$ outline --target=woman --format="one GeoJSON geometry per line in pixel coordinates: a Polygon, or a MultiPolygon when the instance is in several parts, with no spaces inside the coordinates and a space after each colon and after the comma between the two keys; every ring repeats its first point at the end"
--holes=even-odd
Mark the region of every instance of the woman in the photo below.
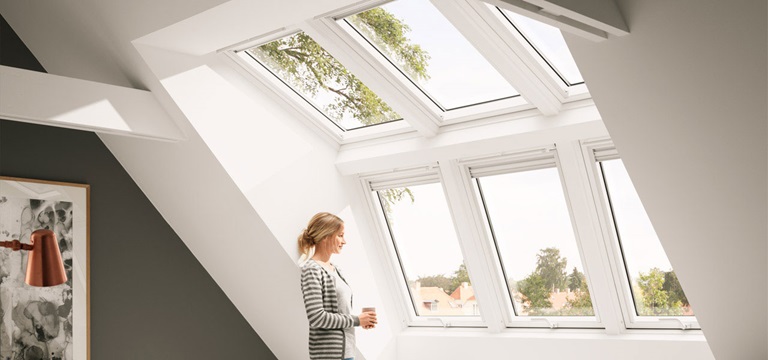
{"type": "Polygon", "coordinates": [[[312,360],[326,359],[341,360],[353,360],[355,352],[355,326],[361,326],[366,329],[373,328],[377,322],[375,312],[365,312],[356,316],[351,314],[352,304],[352,291],[339,270],[330,262],[332,254],[338,254],[346,243],[344,236],[344,224],[340,218],[330,213],[323,212],[314,215],[298,239],[298,247],[303,259],[311,257],[302,267],[301,283],[305,305],[310,327],[309,338],[309,353],[312,360]]]}

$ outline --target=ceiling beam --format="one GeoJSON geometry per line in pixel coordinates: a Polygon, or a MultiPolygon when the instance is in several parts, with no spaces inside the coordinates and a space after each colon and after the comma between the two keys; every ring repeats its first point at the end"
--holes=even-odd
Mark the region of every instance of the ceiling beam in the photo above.
{"type": "Polygon", "coordinates": [[[4,66],[0,66],[0,118],[45,125],[159,140],[178,141],[184,138],[182,133],[151,92],[95,82],[54,75],[4,66]]]}

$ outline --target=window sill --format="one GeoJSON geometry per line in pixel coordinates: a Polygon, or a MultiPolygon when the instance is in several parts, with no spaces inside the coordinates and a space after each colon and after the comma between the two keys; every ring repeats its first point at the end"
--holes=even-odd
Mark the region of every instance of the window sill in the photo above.
{"type": "Polygon", "coordinates": [[[410,327],[400,332],[399,337],[432,337],[436,336],[444,337],[479,338],[518,339],[551,339],[574,340],[612,340],[635,341],[694,341],[707,342],[701,330],[678,330],[674,329],[666,330],[645,330],[629,329],[620,334],[608,334],[602,329],[571,329],[563,328],[557,329],[507,328],[497,333],[493,333],[486,328],[438,328],[410,327]]]}

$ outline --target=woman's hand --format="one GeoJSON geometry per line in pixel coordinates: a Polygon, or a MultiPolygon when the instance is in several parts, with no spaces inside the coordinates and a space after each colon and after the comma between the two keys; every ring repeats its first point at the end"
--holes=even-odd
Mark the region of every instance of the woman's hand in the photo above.
{"type": "Polygon", "coordinates": [[[369,329],[374,328],[377,323],[376,313],[374,312],[363,312],[358,316],[360,321],[360,326],[364,329],[369,329]]]}

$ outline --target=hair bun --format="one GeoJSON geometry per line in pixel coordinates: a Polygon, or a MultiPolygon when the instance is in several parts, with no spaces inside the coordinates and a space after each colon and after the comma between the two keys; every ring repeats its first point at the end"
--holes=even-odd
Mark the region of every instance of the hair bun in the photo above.
{"type": "Polygon", "coordinates": [[[309,244],[314,245],[315,243],[314,239],[309,235],[307,229],[304,229],[301,235],[304,241],[309,244]]]}

